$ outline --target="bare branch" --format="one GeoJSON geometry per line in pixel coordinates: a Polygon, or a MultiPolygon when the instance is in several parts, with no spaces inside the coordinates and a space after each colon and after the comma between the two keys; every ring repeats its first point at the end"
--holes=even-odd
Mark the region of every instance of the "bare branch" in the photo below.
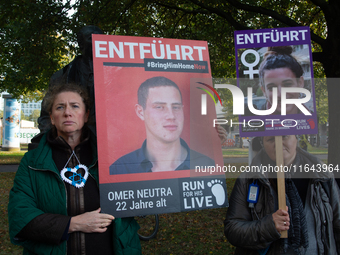
{"type": "Polygon", "coordinates": [[[239,23],[239,22],[234,19],[230,11],[229,12],[225,12],[220,9],[212,7],[211,7],[200,2],[195,0],[190,0],[192,3],[202,8],[207,10],[211,13],[214,13],[219,16],[223,18],[237,30],[241,30],[252,29],[247,26],[239,23]]]}
{"type": "Polygon", "coordinates": [[[191,10],[179,7],[175,5],[170,5],[162,3],[164,2],[154,1],[154,3],[160,6],[171,9],[176,10],[178,10],[188,14],[207,14],[211,13],[204,9],[197,9],[191,10]]]}
{"type": "Polygon", "coordinates": [[[195,1],[190,1],[193,3],[198,6],[203,8],[201,9],[197,9],[191,10],[179,7],[178,6],[168,5],[161,2],[156,1],[157,4],[164,7],[182,11],[189,14],[209,14],[213,13],[223,18],[236,29],[239,30],[243,30],[248,29],[250,28],[246,26],[241,24],[235,20],[232,16],[230,12],[225,12],[220,9],[210,7],[202,4],[202,6],[199,2],[195,1]]]}
{"type": "Polygon", "coordinates": [[[319,7],[324,11],[327,9],[328,9],[328,3],[324,0],[310,0],[312,3],[319,7]]]}
{"type": "Polygon", "coordinates": [[[313,52],[312,55],[313,61],[319,62],[323,64],[325,60],[325,58],[324,53],[320,52],[313,52]]]}
{"type": "Polygon", "coordinates": [[[130,3],[126,4],[125,9],[124,7],[124,11],[122,11],[117,20],[116,21],[116,22],[113,28],[114,30],[117,27],[120,21],[127,10],[131,9],[134,4],[137,0],[131,0],[130,3]]]}
{"type": "MultiPolygon", "coordinates": [[[[265,8],[257,6],[253,6],[248,4],[243,4],[235,0],[225,0],[234,7],[238,9],[251,12],[258,13],[271,17],[291,27],[301,26],[303,25],[298,23],[292,19],[286,16],[282,15],[275,11],[265,8]]],[[[244,26],[231,17],[231,14],[223,12],[221,9],[215,8],[207,5],[198,0],[189,0],[193,3],[211,12],[216,14],[221,17],[226,19],[235,29],[245,29],[249,29],[249,27],[244,26]]],[[[313,41],[323,46],[326,40],[317,35],[311,31],[311,36],[313,41]]],[[[321,0],[315,0],[318,1],[323,1],[321,0]]]]}

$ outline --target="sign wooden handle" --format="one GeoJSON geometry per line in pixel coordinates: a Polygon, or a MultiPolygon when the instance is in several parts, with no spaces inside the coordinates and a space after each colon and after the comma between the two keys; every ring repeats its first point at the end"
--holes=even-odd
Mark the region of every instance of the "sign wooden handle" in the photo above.
{"type": "MultiPolygon", "coordinates": [[[[278,197],[278,201],[279,209],[286,210],[285,180],[283,169],[284,164],[283,159],[283,151],[282,140],[282,136],[275,136],[275,140],[276,160],[276,164],[280,169],[281,170],[277,172],[277,181],[278,197]]],[[[281,238],[287,238],[288,236],[288,232],[286,231],[282,231],[281,234],[281,238]]]]}

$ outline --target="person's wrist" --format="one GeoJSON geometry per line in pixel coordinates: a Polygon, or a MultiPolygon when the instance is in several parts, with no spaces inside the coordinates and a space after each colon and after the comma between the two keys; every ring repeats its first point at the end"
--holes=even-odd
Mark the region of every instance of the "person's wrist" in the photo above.
{"type": "Polygon", "coordinates": [[[73,217],[71,217],[69,229],[68,233],[70,233],[74,232],[79,231],[77,223],[77,219],[76,218],[77,216],[73,217]]]}

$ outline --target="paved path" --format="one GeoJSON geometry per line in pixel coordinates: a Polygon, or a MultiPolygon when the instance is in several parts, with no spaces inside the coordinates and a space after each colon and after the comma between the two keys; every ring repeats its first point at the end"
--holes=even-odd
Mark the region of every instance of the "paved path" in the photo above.
{"type": "Polygon", "coordinates": [[[18,165],[0,165],[0,173],[3,172],[16,172],[18,167],[18,165]]]}
{"type": "MultiPolygon", "coordinates": [[[[224,158],[224,162],[225,164],[240,163],[247,163],[248,161],[248,157],[236,157],[232,158],[230,157],[226,157],[224,158]]],[[[3,172],[16,172],[18,167],[18,165],[0,165],[0,173],[3,172]]],[[[317,154],[319,155],[314,155],[322,159],[327,159],[328,155],[326,154],[317,154]]]]}

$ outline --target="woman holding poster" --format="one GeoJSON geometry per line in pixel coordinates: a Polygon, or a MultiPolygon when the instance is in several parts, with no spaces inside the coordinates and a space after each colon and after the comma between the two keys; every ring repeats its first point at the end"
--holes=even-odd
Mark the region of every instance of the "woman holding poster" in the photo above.
{"type": "MultiPolygon", "coordinates": [[[[268,47],[268,51],[264,55],[264,59],[261,64],[259,70],[259,80],[262,92],[266,99],[266,103],[260,107],[260,110],[271,109],[273,102],[273,88],[277,88],[277,96],[278,100],[276,109],[273,115],[281,115],[281,89],[290,87],[294,88],[304,88],[304,84],[303,69],[299,62],[291,55],[293,51],[292,46],[278,46],[274,47],[268,47]]],[[[294,104],[287,104],[286,109],[286,114],[300,114],[302,113],[298,107],[294,104]]],[[[300,93],[286,93],[286,99],[296,99],[300,98],[300,93]]]]}
{"type": "Polygon", "coordinates": [[[26,153],[19,166],[10,195],[8,210],[11,241],[15,244],[24,246],[24,254],[141,254],[141,249],[137,231],[139,227],[133,218],[116,219],[112,215],[101,213],[98,184],[98,173],[96,139],[87,127],[87,123],[89,118],[90,100],[86,91],[76,85],[70,84],[62,84],[51,87],[44,100],[44,107],[48,110],[53,128],[44,134],[37,148],[26,153]]]}
{"type": "Polygon", "coordinates": [[[339,190],[332,175],[325,164],[309,153],[297,147],[297,139],[295,135],[283,136],[283,154],[284,170],[286,177],[286,196],[287,210],[278,209],[277,186],[276,177],[277,173],[275,143],[274,136],[262,137],[263,148],[254,158],[250,167],[255,171],[241,174],[234,185],[226,218],[224,222],[225,226],[224,231],[229,242],[237,247],[235,254],[265,254],[269,255],[286,254],[340,254],[340,197],[339,190]],[[281,238],[281,231],[288,231],[288,238],[281,238]]]}

